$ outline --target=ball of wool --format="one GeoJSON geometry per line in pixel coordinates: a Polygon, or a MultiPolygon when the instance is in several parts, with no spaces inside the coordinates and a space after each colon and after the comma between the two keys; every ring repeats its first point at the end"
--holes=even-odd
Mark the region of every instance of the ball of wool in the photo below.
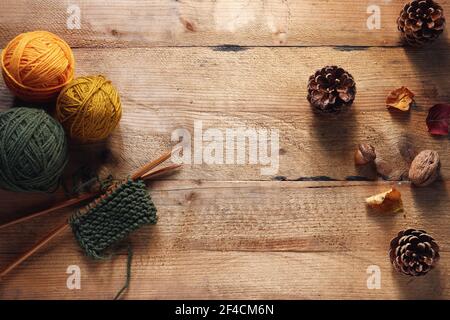
{"type": "Polygon", "coordinates": [[[34,31],[20,34],[8,43],[1,56],[2,73],[6,84],[11,91],[17,96],[23,100],[31,102],[46,102],[56,98],[61,89],[73,79],[74,69],[74,59],[72,51],[67,43],[57,36],[49,32],[43,31],[34,31]]]}
{"type": "Polygon", "coordinates": [[[100,75],[96,76],[80,77],[75,79],[62,89],[58,97],[56,105],[56,116],[68,133],[71,138],[82,143],[87,142],[93,142],[106,139],[119,123],[122,113],[120,98],[118,92],[111,82],[104,77],[100,75]]]}
{"type": "Polygon", "coordinates": [[[14,108],[7,111],[0,112],[0,187],[12,191],[44,191],[48,192],[53,191],[57,188],[60,177],[68,161],[68,152],[65,134],[61,125],[43,110],[27,108],[14,108]]]}

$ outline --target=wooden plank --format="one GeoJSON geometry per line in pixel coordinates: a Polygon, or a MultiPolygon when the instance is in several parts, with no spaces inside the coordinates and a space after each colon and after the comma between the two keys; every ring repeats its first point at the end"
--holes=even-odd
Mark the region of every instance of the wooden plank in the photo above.
{"type": "MultiPolygon", "coordinates": [[[[428,276],[414,279],[397,274],[388,263],[386,255],[375,252],[355,252],[351,254],[331,252],[326,253],[276,252],[271,253],[251,252],[216,252],[200,251],[171,251],[160,254],[136,254],[131,285],[123,299],[448,299],[449,294],[446,284],[450,273],[439,269],[433,270],[428,276]],[[382,285],[380,290],[368,290],[366,283],[368,276],[366,269],[373,263],[379,263],[382,277],[382,285]]],[[[65,252],[61,249],[55,249],[48,255],[32,261],[28,264],[26,273],[22,272],[3,283],[0,292],[0,298],[6,299],[112,299],[123,284],[125,272],[125,256],[117,257],[111,261],[93,262],[79,255],[65,252]],[[69,264],[75,264],[81,267],[81,290],[69,290],[65,287],[67,277],[66,270],[69,264]],[[66,262],[60,262],[63,257],[66,262]]],[[[450,263],[447,255],[441,261],[441,266],[450,263]]]]}
{"type": "MultiPolygon", "coordinates": [[[[382,214],[370,211],[365,207],[364,198],[388,188],[389,183],[321,182],[226,182],[166,181],[153,183],[150,187],[152,196],[159,210],[159,221],[157,225],[143,228],[131,237],[135,252],[132,287],[126,297],[142,299],[153,298],[272,298],[389,299],[394,298],[405,299],[450,298],[448,282],[450,274],[448,255],[449,240],[448,235],[449,182],[418,190],[406,184],[397,185],[404,198],[405,214],[382,214]],[[390,239],[399,231],[410,226],[422,228],[434,235],[441,247],[442,259],[438,268],[425,277],[414,279],[395,273],[390,265],[387,254],[390,239]],[[382,288],[378,290],[367,290],[367,267],[371,265],[378,265],[382,273],[382,288]]],[[[66,233],[3,280],[0,289],[0,298],[95,298],[110,299],[123,282],[125,262],[124,249],[118,251],[122,254],[111,261],[95,262],[84,257],[70,233],[66,233]],[[70,291],[66,287],[66,267],[73,264],[79,265],[82,272],[82,289],[70,291]]],[[[0,235],[0,258],[2,265],[24,250],[43,234],[59,223],[68,211],[55,218],[41,218],[28,225],[4,230],[0,235]]],[[[21,199],[6,198],[0,205],[2,210],[11,207],[21,199]]]]}
{"type": "MultiPolygon", "coordinates": [[[[218,0],[214,1],[76,1],[81,10],[81,30],[69,30],[66,25],[68,3],[53,0],[33,1],[5,0],[0,11],[0,47],[20,32],[45,28],[59,34],[75,48],[78,75],[101,73],[112,79],[121,93],[125,113],[120,127],[106,143],[83,146],[71,145],[71,162],[66,178],[83,163],[89,165],[103,177],[111,173],[120,179],[171,146],[170,135],[177,128],[187,128],[192,134],[195,121],[202,121],[204,130],[243,127],[277,129],[280,133],[280,170],[274,175],[261,176],[261,165],[187,165],[177,174],[150,185],[151,194],[159,210],[159,224],[141,229],[131,237],[135,252],[132,287],[125,297],[134,299],[195,298],[248,298],[297,299],[301,298],[358,299],[449,299],[448,223],[450,163],[449,138],[433,138],[427,132],[425,120],[429,106],[450,100],[448,32],[433,47],[418,50],[401,48],[395,21],[404,1],[379,1],[382,20],[380,30],[367,30],[366,23],[368,2],[363,0],[255,1],[218,0]],[[347,182],[296,182],[264,181],[322,176],[343,180],[350,176],[375,177],[371,170],[359,170],[353,166],[353,152],[356,144],[363,141],[374,144],[382,157],[397,168],[393,178],[399,178],[408,166],[404,158],[411,150],[436,149],[442,157],[443,180],[423,190],[402,182],[399,186],[405,202],[405,214],[378,214],[366,209],[363,198],[388,189],[391,183],[347,182]],[[357,79],[358,95],[351,112],[328,118],[314,116],[305,100],[307,79],[312,72],[326,64],[339,64],[349,70],[357,79]],[[424,278],[414,279],[397,274],[387,259],[388,242],[398,231],[410,226],[423,228],[434,235],[441,247],[442,257],[439,267],[424,278]],[[384,100],[389,91],[404,84],[416,93],[418,105],[408,115],[385,111],[384,100]],[[382,273],[382,289],[367,290],[368,265],[378,265],[382,273]]],[[[125,272],[125,248],[111,261],[97,263],[85,258],[69,231],[17,269],[0,283],[0,299],[93,299],[111,299],[123,283],[125,272]],[[66,268],[74,263],[82,269],[82,290],[68,290],[66,268]]],[[[28,249],[40,238],[68,217],[76,209],[69,209],[0,232],[0,268],[28,249]]],[[[64,198],[62,191],[51,195],[19,194],[0,191],[0,223],[50,205],[64,198]]],[[[1,82],[0,87],[0,109],[13,106],[13,98],[1,82]]],[[[450,1],[441,0],[445,10],[449,13],[450,1]]]]}
{"type": "MultiPolygon", "coordinates": [[[[99,166],[101,174],[106,175],[112,172],[116,177],[124,177],[144,163],[169,148],[171,135],[176,129],[185,128],[194,136],[193,128],[196,121],[202,121],[204,130],[210,128],[227,129],[247,128],[279,130],[281,147],[278,173],[269,176],[261,175],[262,165],[218,165],[198,164],[187,166],[173,178],[180,179],[225,180],[271,180],[277,175],[293,179],[314,176],[328,176],[342,181],[349,176],[359,175],[374,178],[373,170],[361,170],[354,167],[353,154],[356,145],[361,142],[369,142],[376,146],[380,156],[386,159],[396,171],[391,177],[398,178],[409,167],[402,156],[411,148],[416,150],[433,149],[441,154],[443,179],[450,178],[450,141],[446,138],[434,138],[428,133],[425,121],[428,110],[433,104],[450,101],[450,79],[447,71],[450,67],[446,49],[405,51],[401,48],[375,48],[353,51],[344,51],[331,48],[254,48],[239,52],[219,51],[209,48],[156,48],[152,49],[76,49],[77,75],[101,73],[107,75],[120,90],[124,111],[120,127],[104,145],[72,146],[74,168],[84,162],[95,167],[99,160],[106,165],[99,166]],[[326,63],[335,63],[348,69],[356,79],[358,91],[356,100],[350,111],[334,117],[322,117],[314,115],[306,99],[306,86],[309,75],[326,63]],[[390,91],[403,85],[408,86],[416,95],[417,107],[405,114],[385,109],[385,99],[390,91]]],[[[4,109],[13,105],[13,98],[2,82],[0,86],[0,104],[4,109]]]]}
{"type": "MultiPolygon", "coordinates": [[[[244,46],[262,46],[273,45],[306,46],[342,45],[349,46],[400,46],[396,20],[406,0],[381,1],[351,0],[315,0],[303,1],[281,0],[215,0],[200,1],[186,0],[180,1],[134,0],[94,1],[80,0],[69,2],[54,0],[27,1],[23,0],[5,0],[0,11],[0,46],[4,46],[11,38],[21,32],[39,29],[47,29],[60,35],[74,47],[185,46],[211,46],[227,44],[234,44],[244,46]],[[73,14],[68,5],[77,5],[80,10],[81,29],[68,29],[67,22],[73,14]],[[377,5],[380,11],[380,29],[370,30],[367,26],[367,20],[371,14],[373,5],[377,5]]],[[[450,2],[446,0],[439,0],[446,12],[450,12],[450,2]]],[[[446,33],[439,45],[448,46],[449,35],[446,33]]]]}

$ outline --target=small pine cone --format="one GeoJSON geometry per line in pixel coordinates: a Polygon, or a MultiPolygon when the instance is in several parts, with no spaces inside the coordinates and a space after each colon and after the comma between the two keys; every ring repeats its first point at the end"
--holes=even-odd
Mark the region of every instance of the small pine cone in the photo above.
{"type": "Polygon", "coordinates": [[[391,262],[396,270],[407,275],[416,276],[420,276],[424,275],[433,268],[439,259],[439,247],[432,237],[423,230],[412,229],[408,229],[403,231],[399,232],[398,236],[391,240],[389,254],[391,262]]]}
{"type": "Polygon", "coordinates": [[[356,93],[356,87],[354,79],[351,74],[350,74],[340,67],[334,66],[327,66],[310,75],[308,86],[308,94],[307,98],[313,107],[323,113],[337,113],[344,107],[349,106],[353,103],[356,93]]]}
{"type": "Polygon", "coordinates": [[[401,12],[397,21],[398,27],[402,34],[404,41],[408,44],[414,46],[420,46],[433,41],[438,38],[443,31],[445,26],[445,19],[442,7],[433,0],[415,0],[406,4],[401,12]]]}

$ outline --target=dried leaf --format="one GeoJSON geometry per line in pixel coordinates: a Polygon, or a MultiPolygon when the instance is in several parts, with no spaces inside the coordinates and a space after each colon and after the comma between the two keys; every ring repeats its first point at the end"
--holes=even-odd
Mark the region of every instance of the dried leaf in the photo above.
{"type": "Polygon", "coordinates": [[[410,107],[414,102],[413,98],[415,94],[405,87],[401,87],[391,92],[388,96],[386,100],[386,103],[387,107],[392,107],[398,109],[402,111],[408,111],[410,107]]]}
{"type": "Polygon", "coordinates": [[[448,135],[449,131],[450,109],[450,104],[438,104],[430,108],[426,121],[428,128],[429,132],[434,135],[448,135]]]}
{"type": "Polygon", "coordinates": [[[367,205],[372,208],[384,212],[395,212],[395,213],[403,211],[403,206],[402,202],[401,193],[397,189],[393,188],[387,191],[370,197],[366,199],[367,205]]]}

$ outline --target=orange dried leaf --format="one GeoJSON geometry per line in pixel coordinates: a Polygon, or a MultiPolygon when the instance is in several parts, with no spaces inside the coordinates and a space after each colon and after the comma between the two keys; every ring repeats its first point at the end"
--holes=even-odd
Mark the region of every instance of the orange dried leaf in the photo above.
{"type": "Polygon", "coordinates": [[[413,103],[414,103],[414,94],[410,90],[405,87],[401,87],[391,92],[388,96],[386,100],[386,103],[387,107],[392,107],[398,109],[402,111],[408,111],[413,103]]]}
{"type": "Polygon", "coordinates": [[[367,205],[372,208],[384,212],[399,212],[403,211],[403,206],[402,202],[401,193],[397,189],[393,188],[387,191],[370,197],[366,199],[367,205]]]}

